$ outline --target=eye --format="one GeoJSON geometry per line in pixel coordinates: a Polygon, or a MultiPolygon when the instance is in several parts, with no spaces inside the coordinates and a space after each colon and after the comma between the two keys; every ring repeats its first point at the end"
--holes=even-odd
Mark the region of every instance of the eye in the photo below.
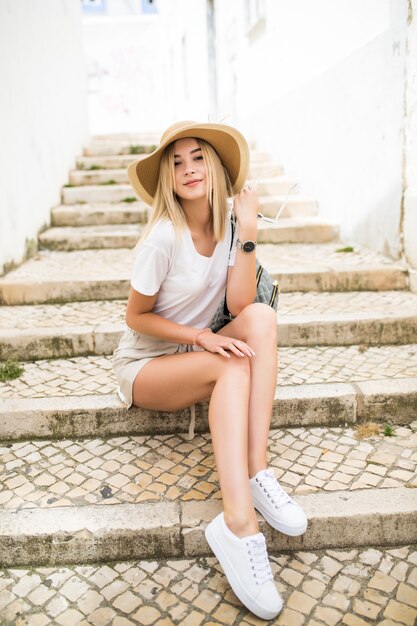
{"type": "Polygon", "coordinates": [[[177,167],[175,166],[182,164],[179,162],[174,162],[174,167],[177,167]]]}
{"type": "Polygon", "coordinates": [[[203,156],[201,155],[199,155],[195,157],[195,160],[203,160],[203,156]]]}

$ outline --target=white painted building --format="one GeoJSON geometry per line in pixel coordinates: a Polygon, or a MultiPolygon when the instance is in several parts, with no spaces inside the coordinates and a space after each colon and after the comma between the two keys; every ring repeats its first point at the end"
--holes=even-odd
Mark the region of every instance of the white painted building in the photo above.
{"type": "Polygon", "coordinates": [[[160,13],[171,25],[169,37],[171,49],[178,50],[184,42],[199,42],[198,46],[190,45],[187,67],[180,70],[181,56],[177,53],[173,74],[187,70],[185,80],[189,93],[197,95],[181,101],[177,117],[207,118],[200,113],[204,105],[214,113],[214,119],[235,125],[285,167],[286,174],[300,182],[299,191],[314,196],[318,201],[320,214],[340,224],[344,241],[362,244],[397,258],[406,254],[409,263],[417,269],[417,213],[414,187],[416,182],[417,25],[417,2],[411,0],[176,0],[174,13],[170,0],[159,0],[160,13]],[[216,56],[210,55],[210,34],[206,36],[211,11],[214,15],[216,56]],[[205,83],[210,92],[206,95],[200,84],[205,83]]]}
{"type": "Polygon", "coordinates": [[[300,191],[317,198],[320,214],[340,224],[343,240],[360,243],[398,258],[403,255],[411,266],[417,268],[417,0],[157,0],[79,0],[4,0],[0,5],[2,92],[0,126],[3,150],[1,155],[0,268],[19,261],[34,244],[38,230],[49,222],[50,208],[59,203],[59,194],[76,157],[88,140],[88,125],[90,133],[161,132],[174,121],[182,119],[221,121],[235,125],[285,167],[286,174],[300,182],[300,191]]]}
{"type": "Polygon", "coordinates": [[[88,140],[86,85],[79,3],[72,0],[1,0],[0,5],[0,74],[1,78],[0,119],[1,150],[0,155],[0,274],[35,250],[39,230],[49,223],[51,207],[60,203],[61,186],[67,182],[69,169],[74,166],[74,160],[88,140]]]}
{"type": "Polygon", "coordinates": [[[159,130],[169,116],[165,117],[166,107],[166,80],[162,50],[166,47],[155,0],[81,0],[83,15],[82,21],[84,44],[88,78],[88,104],[90,133],[99,134],[150,131],[159,130]]]}

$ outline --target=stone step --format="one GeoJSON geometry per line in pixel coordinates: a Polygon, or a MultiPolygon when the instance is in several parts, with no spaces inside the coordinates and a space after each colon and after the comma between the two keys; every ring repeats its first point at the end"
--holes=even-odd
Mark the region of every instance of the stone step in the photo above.
{"type": "MultiPolygon", "coordinates": [[[[74,186],[101,186],[111,183],[109,182],[125,185],[129,183],[126,169],[113,169],[111,170],[85,171],[77,170],[70,172],[69,183],[74,186]]],[[[296,180],[280,175],[272,175],[271,168],[267,167],[267,177],[262,177],[262,172],[256,177],[249,179],[249,185],[256,186],[258,195],[286,195],[294,185],[296,180]]]]}
{"type": "Polygon", "coordinates": [[[133,156],[133,158],[142,154],[148,154],[154,151],[157,147],[157,143],[139,142],[133,140],[120,140],[98,141],[91,142],[88,146],[85,147],[83,152],[84,156],[102,156],[125,155],[133,156]]]}
{"type": "Polygon", "coordinates": [[[131,162],[135,160],[140,160],[146,157],[148,155],[132,155],[128,155],[82,156],[78,157],[76,164],[77,170],[85,171],[89,173],[101,170],[111,170],[126,169],[131,162]]]}
{"type": "Polygon", "coordinates": [[[136,224],[146,222],[148,218],[148,213],[149,207],[145,203],[138,201],[130,203],[96,203],[92,205],[88,204],[60,205],[51,210],[52,225],[58,227],[69,226],[73,227],[82,226],[102,226],[110,224],[136,224]]]}
{"type": "Polygon", "coordinates": [[[82,226],[74,227],[68,226],[51,228],[40,234],[38,239],[41,249],[68,251],[92,249],[102,249],[133,248],[137,243],[143,229],[143,225],[137,224],[114,224],[110,225],[82,226]]]}
{"type": "Polygon", "coordinates": [[[112,143],[115,141],[119,141],[128,143],[145,144],[153,144],[158,142],[161,135],[161,132],[151,131],[145,131],[141,132],[134,132],[112,133],[107,133],[95,134],[90,137],[92,143],[108,142],[112,143]]]}
{"type": "MultiPolygon", "coordinates": [[[[417,344],[364,346],[363,344],[346,346],[292,347],[279,346],[278,351],[279,361],[278,388],[297,387],[296,391],[310,385],[321,385],[324,390],[324,385],[329,384],[365,383],[384,380],[394,388],[396,381],[412,378],[417,379],[417,344]]],[[[32,399],[70,395],[83,396],[94,394],[100,396],[116,393],[116,382],[113,372],[111,356],[95,356],[49,359],[23,363],[24,371],[20,378],[0,383],[0,399],[32,399]]],[[[280,415],[279,420],[287,419],[285,415],[280,415]]],[[[399,395],[402,383],[398,383],[399,395]]],[[[369,403],[365,410],[371,411],[369,403]]],[[[304,417],[298,416],[298,421],[304,417]]],[[[288,418],[292,422],[292,417],[288,418]]]]}
{"type": "MultiPolygon", "coordinates": [[[[221,500],[210,435],[199,435],[190,443],[184,435],[171,435],[78,440],[40,440],[11,443],[0,449],[5,469],[2,475],[0,526],[0,565],[5,566],[32,565],[140,558],[192,557],[210,554],[203,533],[205,525],[221,510],[221,500]]],[[[358,441],[352,428],[277,429],[270,432],[268,462],[283,486],[305,509],[309,519],[309,527],[304,537],[290,538],[274,531],[259,517],[261,530],[265,533],[271,553],[287,549],[355,548],[372,545],[398,545],[417,542],[417,476],[417,436],[414,427],[394,426],[394,435],[389,438],[380,435],[358,441]]]]}
{"type": "MultiPolygon", "coordinates": [[[[115,155],[111,156],[83,156],[78,158],[76,166],[78,170],[73,170],[72,174],[81,175],[84,171],[86,174],[97,173],[101,170],[113,170],[126,169],[133,160],[139,160],[146,157],[146,155],[115,155]]],[[[280,176],[284,174],[284,169],[283,165],[278,163],[267,160],[259,160],[250,164],[250,177],[255,179],[261,176],[280,176]]],[[[82,176],[76,184],[82,184],[82,176]]],[[[111,174],[104,180],[112,179],[111,174]]]]}
{"type": "MultiPolygon", "coordinates": [[[[0,303],[9,305],[126,298],[135,251],[130,249],[109,249],[105,250],[85,250],[68,252],[42,251],[19,267],[0,279],[0,303]]],[[[381,290],[404,289],[407,285],[407,273],[402,265],[370,251],[358,249],[353,252],[340,253],[336,243],[322,244],[262,244],[257,247],[259,260],[279,282],[282,292],[303,291],[381,290]]]]}
{"type": "Polygon", "coordinates": [[[126,167],[121,169],[108,169],[87,171],[79,170],[74,170],[70,172],[69,181],[70,184],[75,186],[94,185],[101,185],[111,180],[112,180],[119,184],[129,184],[126,167]]]}
{"type": "MultiPolygon", "coordinates": [[[[136,408],[127,410],[116,394],[114,381],[112,394],[66,395],[0,399],[0,439],[11,440],[36,437],[93,437],[98,431],[103,436],[172,434],[189,430],[190,409],[173,412],[152,411],[136,408]]],[[[357,424],[370,419],[376,422],[396,420],[397,423],[406,424],[417,420],[417,376],[406,378],[371,380],[359,382],[310,384],[279,386],[275,394],[271,423],[274,428],[290,426],[337,426],[341,424],[357,424]]],[[[208,404],[200,404],[196,410],[196,432],[208,432],[208,404]]],[[[80,386],[79,380],[72,384],[63,376],[61,381],[55,378],[55,386],[62,385],[56,392],[68,391],[80,386]]],[[[85,388],[104,387],[91,373],[87,380],[83,377],[85,388]]]]}
{"type": "MultiPolygon", "coordinates": [[[[62,192],[62,201],[63,205],[85,203],[89,204],[102,203],[123,203],[133,202],[133,198],[138,199],[130,184],[104,184],[102,185],[89,185],[69,187],[63,187],[62,192]]],[[[282,214],[283,217],[316,215],[317,211],[317,202],[309,196],[295,193],[288,198],[282,214]]],[[[284,195],[264,196],[260,196],[260,207],[261,213],[267,216],[274,217],[286,199],[285,191],[284,195]]]]}
{"type": "MultiPolygon", "coordinates": [[[[215,556],[182,559],[134,560],[85,565],[9,569],[0,571],[2,583],[3,616],[7,624],[25,623],[30,625],[57,624],[71,626],[75,624],[101,626],[105,625],[152,624],[164,625],[181,624],[191,626],[205,623],[219,626],[240,624],[246,626],[262,622],[245,609],[232,591],[215,556]]],[[[275,581],[284,602],[284,608],[274,623],[281,626],[296,626],[320,624],[362,626],[371,623],[388,626],[402,623],[411,626],[417,618],[416,601],[417,553],[415,544],[391,548],[384,547],[347,550],[298,551],[269,556],[275,581]]]]}
{"type": "Polygon", "coordinates": [[[270,176],[268,177],[283,176],[284,174],[284,167],[281,163],[274,162],[267,160],[263,161],[258,161],[250,164],[249,178],[257,180],[260,177],[270,176]]]}
{"type": "MultiPolygon", "coordinates": [[[[356,423],[366,418],[378,421],[395,419],[396,423],[407,423],[417,418],[417,344],[400,346],[349,346],[301,348],[279,347],[279,371],[272,423],[274,427],[293,425],[312,426],[318,424],[333,426],[343,423],[356,423]]],[[[137,410],[125,410],[116,396],[116,384],[110,356],[91,356],[67,359],[43,360],[23,363],[24,371],[20,378],[0,383],[0,439],[44,437],[92,436],[99,430],[105,436],[128,433],[140,434],[184,431],[188,428],[189,410],[163,415],[137,410]]],[[[207,406],[198,407],[198,430],[207,431],[207,406]]]]}
{"type": "MultiPolygon", "coordinates": [[[[134,248],[142,231],[142,225],[136,224],[81,226],[57,227],[48,229],[39,235],[40,247],[45,249],[66,251],[77,250],[107,248],[134,248]]],[[[260,220],[257,241],[261,243],[319,243],[328,242],[336,239],[338,234],[336,225],[325,222],[316,218],[282,218],[276,225],[260,220]]]]}
{"type": "MultiPolygon", "coordinates": [[[[248,181],[249,185],[255,187],[259,196],[284,196],[289,193],[296,183],[296,181],[286,176],[269,176],[267,177],[261,177],[257,179],[251,179],[248,181]]],[[[292,193],[294,198],[297,195],[294,190],[292,193]]]]}
{"type": "MultiPolygon", "coordinates": [[[[153,143],[143,142],[136,142],[132,139],[124,140],[117,140],[94,141],[84,148],[83,157],[94,157],[105,156],[126,155],[133,156],[133,160],[142,154],[148,154],[154,151],[158,145],[158,141],[153,143]]],[[[270,157],[267,152],[257,149],[250,149],[250,160],[256,163],[262,161],[269,161],[270,157]]]]}
{"type": "MultiPolygon", "coordinates": [[[[278,318],[278,346],[342,346],[361,345],[365,347],[369,345],[409,344],[417,342],[417,295],[407,292],[374,292],[334,293],[289,293],[281,296],[278,318]]],[[[92,354],[100,355],[111,354],[116,347],[124,327],[125,301],[115,301],[101,300],[58,304],[0,307],[0,360],[13,359],[21,360],[68,357],[92,354]]]]}

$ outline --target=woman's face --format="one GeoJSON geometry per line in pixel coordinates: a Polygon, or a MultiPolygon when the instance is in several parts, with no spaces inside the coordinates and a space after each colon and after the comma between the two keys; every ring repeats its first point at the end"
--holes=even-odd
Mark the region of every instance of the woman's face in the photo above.
{"type": "Polygon", "coordinates": [[[207,179],[206,168],[201,148],[195,138],[185,138],[177,140],[174,144],[174,163],[175,185],[175,192],[180,199],[187,200],[196,200],[207,196],[207,179]]]}

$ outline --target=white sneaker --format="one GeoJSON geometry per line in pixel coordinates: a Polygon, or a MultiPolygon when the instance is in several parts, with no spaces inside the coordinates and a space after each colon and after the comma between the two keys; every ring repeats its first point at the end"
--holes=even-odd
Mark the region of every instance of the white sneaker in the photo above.
{"type": "Polygon", "coordinates": [[[206,528],[205,535],[208,543],[218,560],[234,592],[244,606],[257,616],[266,620],[274,618],[281,611],[283,603],[274,583],[267,552],[264,535],[260,533],[242,538],[238,537],[226,526],[223,511],[211,521],[206,528]]]}
{"type": "Polygon", "coordinates": [[[254,506],[272,527],[281,532],[291,536],[297,536],[303,534],[307,528],[307,517],[303,510],[284,490],[278,482],[275,477],[273,469],[260,470],[250,481],[254,506]]]}

